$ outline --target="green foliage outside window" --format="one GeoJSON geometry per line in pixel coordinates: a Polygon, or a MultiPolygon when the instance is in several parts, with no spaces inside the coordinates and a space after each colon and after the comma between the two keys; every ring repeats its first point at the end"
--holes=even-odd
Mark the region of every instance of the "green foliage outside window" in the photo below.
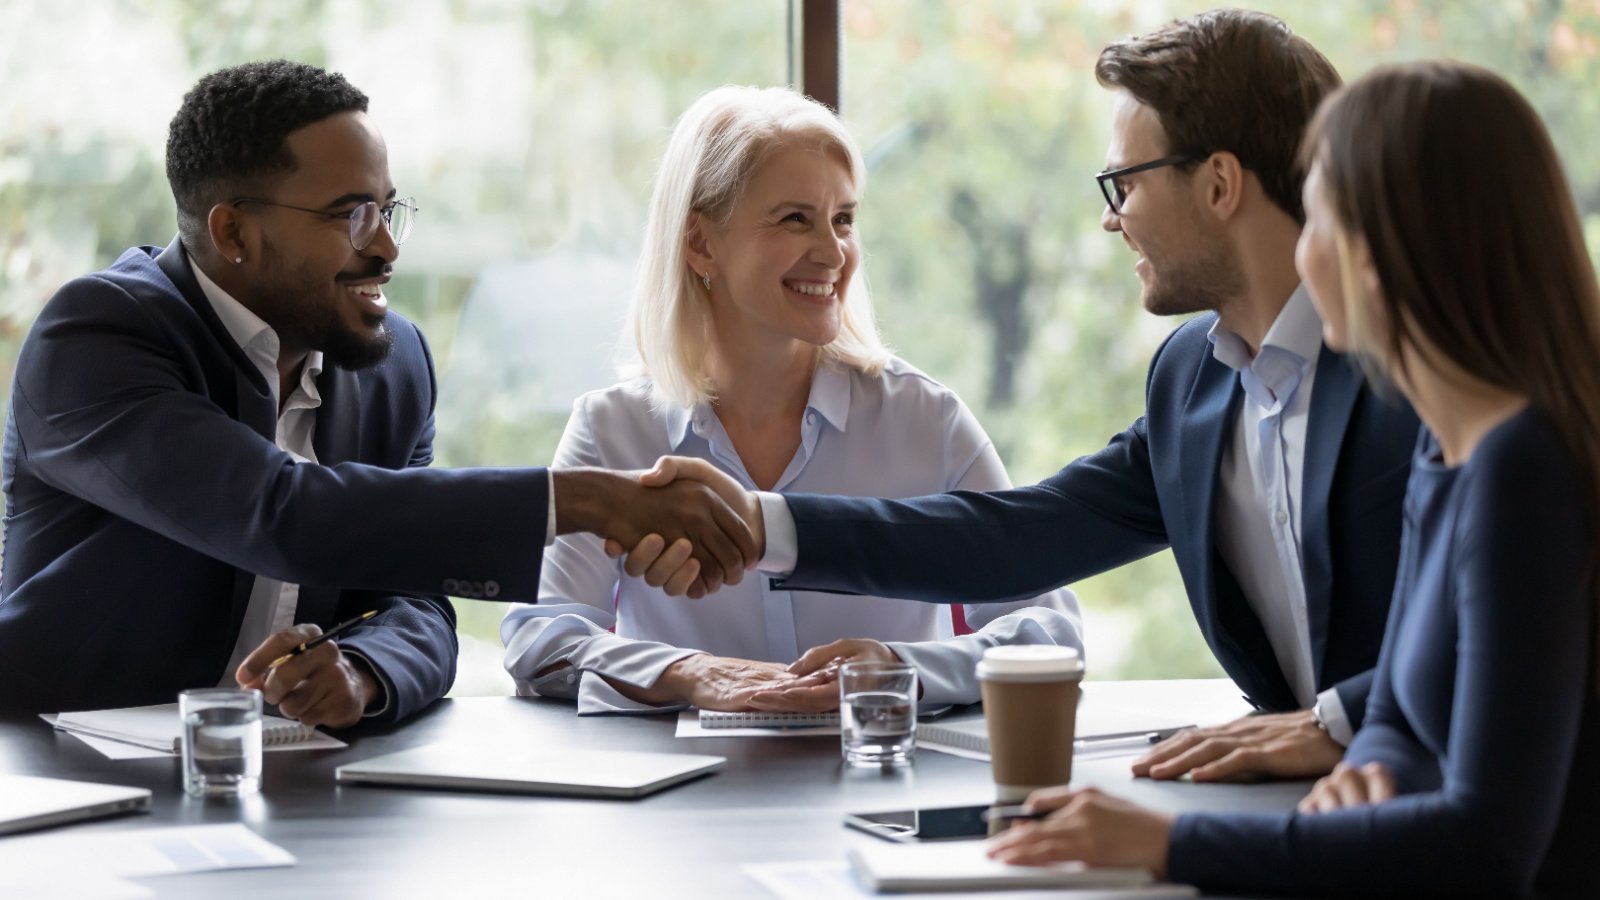
{"type": "MultiPolygon", "coordinates": [[[[396,184],[423,209],[388,291],[396,309],[423,325],[442,372],[438,465],[537,464],[550,458],[574,394],[612,379],[609,354],[655,165],[674,117],[702,92],[721,83],[783,84],[788,70],[785,0],[344,0],[337,2],[13,0],[0,9],[0,377],[6,377],[36,311],[65,280],[107,264],[129,245],[167,243],[175,229],[161,162],[166,124],[185,89],[203,72],[250,59],[285,56],[341,70],[372,97],[372,113],[387,137],[396,184]]],[[[844,4],[846,119],[866,150],[872,172],[860,223],[884,334],[906,359],[959,391],[989,430],[1018,483],[1034,481],[1101,445],[1141,413],[1147,359],[1174,324],[1142,312],[1127,249],[1098,226],[1103,203],[1090,175],[1103,166],[1111,99],[1093,80],[1092,64],[1103,43],[1214,4],[1116,0],[850,0],[844,4]]],[[[1321,5],[1262,0],[1327,54],[1348,79],[1380,62],[1453,55],[1507,74],[1547,117],[1572,179],[1591,247],[1600,255],[1600,158],[1586,133],[1600,117],[1600,3],[1593,0],[1373,0],[1321,5]]],[[[1077,585],[1087,613],[1090,666],[1106,677],[1189,677],[1219,674],[1195,627],[1168,553],[1077,585]]],[[[499,691],[497,605],[460,600],[464,693],[499,691]]]]}

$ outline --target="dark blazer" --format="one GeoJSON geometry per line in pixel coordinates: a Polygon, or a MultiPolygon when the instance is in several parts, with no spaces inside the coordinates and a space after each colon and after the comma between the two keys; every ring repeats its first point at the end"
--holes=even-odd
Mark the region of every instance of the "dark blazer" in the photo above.
{"type": "MultiPolygon", "coordinates": [[[[993,602],[1033,596],[1171,547],[1202,633],[1225,670],[1259,709],[1279,711],[1298,707],[1264,631],[1214,544],[1215,512],[1220,463],[1243,393],[1237,374],[1213,357],[1207,333],[1217,317],[1210,313],[1179,326],[1156,353],[1148,373],[1146,414],[1099,452],[1075,461],[1038,485],[991,493],[958,492],[903,501],[789,494],[798,534],[798,568],[780,584],[789,589],[845,591],[939,602],[993,602]]],[[[1344,358],[1324,348],[1319,356],[1308,418],[1302,492],[1302,560],[1318,691],[1336,686],[1352,725],[1359,726],[1385,624],[1399,548],[1402,497],[1419,422],[1407,405],[1377,398],[1344,358]]]]}
{"type": "Polygon", "coordinates": [[[504,600],[536,600],[547,515],[548,483],[545,469],[431,470],[435,379],[427,344],[415,326],[392,313],[393,350],[386,363],[357,373],[329,366],[321,374],[314,446],[319,465],[298,465],[275,444],[277,414],[268,386],[216,317],[176,239],[168,248],[131,248],[108,269],[71,281],[48,302],[29,333],[18,360],[4,442],[5,552],[0,587],[0,705],[49,711],[170,702],[179,690],[221,683],[257,573],[301,585],[297,619],[327,626],[372,608],[380,613],[339,641],[371,662],[391,693],[386,719],[406,717],[444,694],[453,679],[457,652],[453,609],[440,594],[478,592],[504,600]]]}
{"type": "Polygon", "coordinates": [[[1356,897],[1600,898],[1600,870],[1594,863],[1600,823],[1600,706],[1595,693],[1596,588],[1593,569],[1595,534],[1588,510],[1590,462],[1571,454],[1552,416],[1531,405],[1488,431],[1460,465],[1447,465],[1433,435],[1423,433],[1410,479],[1395,595],[1364,726],[1344,755],[1350,766],[1379,763],[1393,776],[1397,796],[1383,803],[1315,813],[1184,812],[1172,825],[1167,860],[1170,880],[1224,893],[1356,897]]]}

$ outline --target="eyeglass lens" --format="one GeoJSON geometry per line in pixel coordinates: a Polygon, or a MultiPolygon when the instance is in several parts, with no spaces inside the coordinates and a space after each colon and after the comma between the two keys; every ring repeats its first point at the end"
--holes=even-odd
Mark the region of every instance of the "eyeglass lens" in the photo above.
{"type": "Polygon", "coordinates": [[[387,218],[391,237],[397,246],[406,240],[414,224],[414,205],[409,197],[396,201],[384,208],[373,202],[367,202],[356,209],[350,218],[350,236],[352,244],[358,250],[364,249],[376,237],[380,224],[387,218]]]}

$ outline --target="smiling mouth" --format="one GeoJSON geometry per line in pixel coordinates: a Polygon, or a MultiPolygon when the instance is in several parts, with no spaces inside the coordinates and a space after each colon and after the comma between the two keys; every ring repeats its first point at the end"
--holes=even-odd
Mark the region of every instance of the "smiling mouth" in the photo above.
{"type": "Polygon", "coordinates": [[[344,284],[345,291],[362,307],[362,315],[367,318],[376,317],[380,318],[387,312],[388,302],[382,291],[382,282],[369,282],[358,284],[344,284]]]}
{"type": "Polygon", "coordinates": [[[812,282],[785,280],[784,285],[788,288],[802,294],[812,297],[825,297],[832,296],[835,292],[835,284],[830,282],[812,282]]]}

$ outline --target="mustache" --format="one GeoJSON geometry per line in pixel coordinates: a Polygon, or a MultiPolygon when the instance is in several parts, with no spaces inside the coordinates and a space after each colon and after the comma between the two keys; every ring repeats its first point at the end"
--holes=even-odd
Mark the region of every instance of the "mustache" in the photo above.
{"type": "Polygon", "coordinates": [[[374,260],[373,265],[368,267],[367,271],[354,274],[345,274],[338,276],[336,280],[343,282],[362,280],[391,275],[394,270],[393,264],[381,260],[374,260]]]}

